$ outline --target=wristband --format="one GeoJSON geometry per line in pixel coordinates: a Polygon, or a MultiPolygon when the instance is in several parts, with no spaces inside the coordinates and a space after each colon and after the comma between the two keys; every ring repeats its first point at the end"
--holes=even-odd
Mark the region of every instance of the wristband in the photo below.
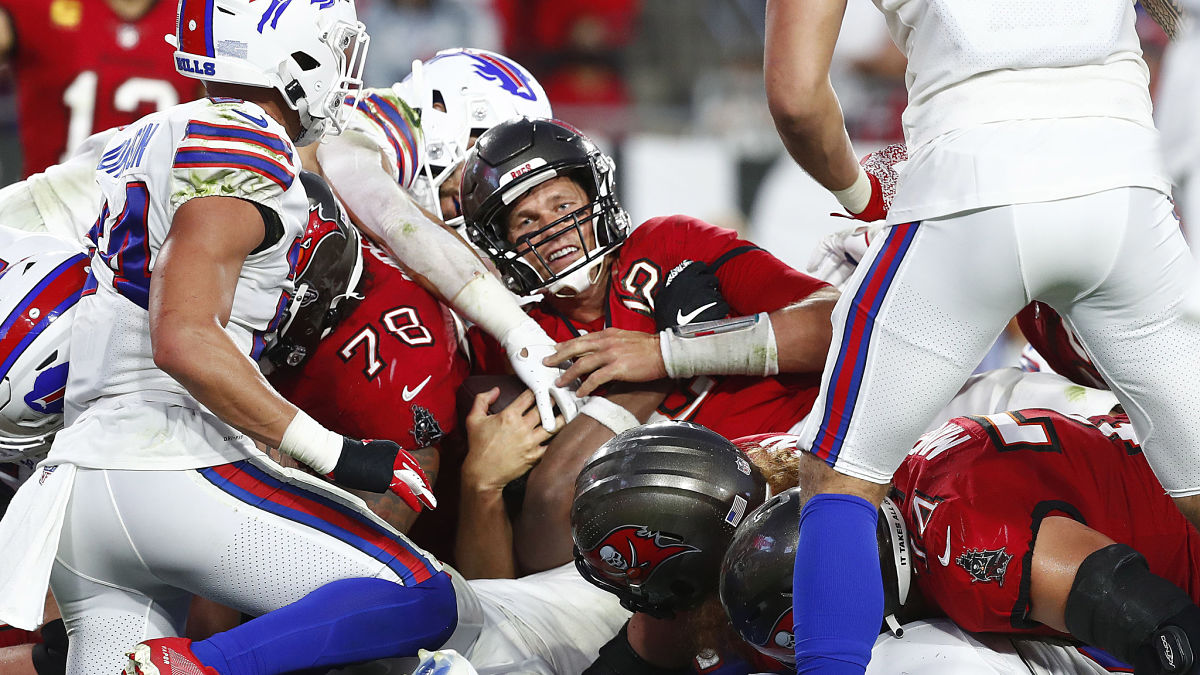
{"type": "Polygon", "coordinates": [[[338,463],[342,449],[342,436],[326,429],[300,409],[287,428],[279,445],[279,450],[312,468],[322,475],[330,473],[338,463]]]}
{"type": "Polygon", "coordinates": [[[485,273],[474,277],[451,299],[451,304],[464,317],[503,343],[510,332],[529,319],[518,303],[515,296],[493,275],[485,273]]]}
{"type": "Polygon", "coordinates": [[[673,327],[660,333],[660,346],[667,375],[673,379],[685,379],[700,375],[745,375],[765,377],[779,373],[777,344],[768,314],[763,312],[755,315],[690,324],[682,327],[673,327]]]}
{"type": "Polygon", "coordinates": [[[637,417],[624,407],[601,396],[590,396],[584,405],[580,408],[579,413],[591,417],[616,434],[620,434],[641,424],[637,417]]]}
{"type": "Polygon", "coordinates": [[[830,190],[840,204],[853,214],[860,214],[866,209],[871,199],[872,187],[868,175],[863,168],[858,166],[858,175],[853,183],[843,190],[830,190]]]}

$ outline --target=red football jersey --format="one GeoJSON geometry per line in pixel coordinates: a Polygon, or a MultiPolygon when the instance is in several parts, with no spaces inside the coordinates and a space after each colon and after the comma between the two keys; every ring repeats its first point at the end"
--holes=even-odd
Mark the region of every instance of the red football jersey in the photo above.
{"type": "Polygon", "coordinates": [[[965,630],[991,632],[1054,632],[1028,619],[1031,552],[1042,518],[1055,515],[1073,518],[1145,555],[1151,571],[1178,585],[1200,602],[1200,536],[1166,495],[1134,441],[1131,426],[1125,417],[1074,418],[1041,408],[989,415],[956,418],[921,438],[892,479],[913,543],[915,581],[928,599],[965,630]]]}
{"type": "Polygon", "coordinates": [[[1086,350],[1056,311],[1044,303],[1036,301],[1026,306],[1017,316],[1018,324],[1026,339],[1054,371],[1078,384],[1093,388],[1108,389],[1086,350]]]}
{"type": "MultiPolygon", "coordinates": [[[[653,218],[632,231],[612,266],[606,303],[606,318],[587,325],[574,325],[543,302],[528,313],[558,342],[608,327],[652,333],[658,332],[654,316],[655,300],[671,272],[685,262],[720,263],[715,273],[732,317],[774,311],[804,298],[829,285],[792,269],[767,252],[738,237],[736,233],[687,216],[653,218]]],[[[679,382],[657,410],[662,417],[693,422],[707,427],[729,438],[789,428],[809,413],[819,390],[819,374],[783,374],[772,377],[722,376],[702,376],[679,382]]]]}
{"type": "Polygon", "coordinates": [[[410,450],[433,445],[456,427],[456,394],[469,368],[458,347],[458,334],[452,314],[430,294],[409,278],[380,250],[368,244],[364,246],[363,299],[316,348],[299,369],[281,368],[269,378],[283,396],[331,430],[351,437],[391,440],[410,450]]]}
{"type": "Polygon", "coordinates": [[[175,72],[172,47],[163,41],[163,35],[175,33],[177,3],[170,0],[157,0],[143,16],[132,21],[122,20],[104,0],[0,0],[0,7],[10,16],[15,32],[15,47],[10,59],[17,85],[20,136],[24,159],[25,177],[56,163],[92,133],[133,122],[151,112],[194,99],[203,92],[199,81],[182,77],[175,72]]]}

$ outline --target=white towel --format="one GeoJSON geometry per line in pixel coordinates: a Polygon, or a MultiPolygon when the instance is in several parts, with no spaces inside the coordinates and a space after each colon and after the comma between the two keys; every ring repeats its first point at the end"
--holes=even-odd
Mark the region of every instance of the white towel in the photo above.
{"type": "Polygon", "coordinates": [[[35,630],[42,624],[44,605],[51,570],[57,550],[65,513],[73,488],[76,471],[75,464],[41,465],[16,493],[0,523],[0,620],[23,630],[35,630]]]}

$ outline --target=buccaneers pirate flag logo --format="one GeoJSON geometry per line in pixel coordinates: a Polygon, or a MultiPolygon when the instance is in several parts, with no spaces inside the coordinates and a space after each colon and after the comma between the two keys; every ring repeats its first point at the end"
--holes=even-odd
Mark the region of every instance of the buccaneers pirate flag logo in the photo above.
{"type": "Polygon", "coordinates": [[[672,540],[672,536],[648,530],[645,526],[627,525],[614,529],[599,541],[596,546],[583,553],[591,561],[594,568],[615,579],[620,578],[636,583],[644,583],[662,563],[679,556],[699,552],[698,548],[672,540]]]}

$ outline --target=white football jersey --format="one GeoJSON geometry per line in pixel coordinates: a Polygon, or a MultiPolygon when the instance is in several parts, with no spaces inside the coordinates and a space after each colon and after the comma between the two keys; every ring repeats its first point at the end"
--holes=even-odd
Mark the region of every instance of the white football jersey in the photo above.
{"type": "Polygon", "coordinates": [[[906,81],[909,97],[902,121],[910,160],[898,166],[899,180],[887,224],[915,222],[982,208],[1063,199],[1123,187],[1145,187],[1169,194],[1170,183],[1162,169],[1158,135],[1153,126],[1148,69],[1141,57],[1134,5],[1127,0],[873,0],[885,17],[894,41],[908,58],[906,81]]]}
{"type": "Polygon", "coordinates": [[[105,201],[92,232],[91,273],[72,328],[72,354],[65,406],[66,428],[57,438],[50,458],[98,468],[192,468],[241,459],[254,451],[251,441],[206,411],[177,381],[155,366],[150,339],[148,306],[150,282],[159,250],[167,236],[177,209],[193,198],[212,196],[233,197],[257,203],[279,215],[283,235],[266,249],[250,255],[242,266],[226,331],[249,359],[256,359],[263,347],[263,336],[275,328],[291,294],[294,257],[291,250],[304,231],[308,213],[307,197],[298,177],[300,162],[286,131],[257,105],[233,99],[202,99],[153,114],[118,132],[104,148],[95,175],[105,201]],[[198,426],[189,442],[164,442],[180,436],[179,426],[198,426]]]}
{"type": "Polygon", "coordinates": [[[1012,636],[967,633],[946,618],[905,624],[903,638],[897,638],[888,633],[881,634],[875,644],[866,675],[891,675],[897,673],[920,673],[930,675],[1099,675],[1112,672],[1131,672],[1100,652],[1091,653],[1059,641],[1017,638],[1012,636]]]}

